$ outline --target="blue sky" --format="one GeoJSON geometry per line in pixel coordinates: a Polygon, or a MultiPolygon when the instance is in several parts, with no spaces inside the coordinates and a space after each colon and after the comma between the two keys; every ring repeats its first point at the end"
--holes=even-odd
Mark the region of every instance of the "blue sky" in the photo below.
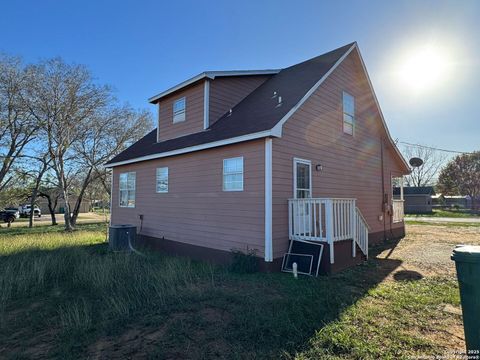
{"type": "Polygon", "coordinates": [[[29,1],[3,1],[0,14],[0,51],[24,57],[27,62],[61,55],[68,62],[86,64],[101,83],[112,84],[119,99],[139,108],[151,108],[146,98],[205,70],[256,69],[285,67],[354,41],[358,42],[393,138],[403,141],[463,151],[480,150],[480,49],[480,25],[476,18],[480,13],[480,1],[235,1],[98,1],[33,0],[29,1]],[[403,63],[430,43],[441,49],[442,58],[448,59],[440,80],[420,92],[407,86],[397,74],[403,63]]]}

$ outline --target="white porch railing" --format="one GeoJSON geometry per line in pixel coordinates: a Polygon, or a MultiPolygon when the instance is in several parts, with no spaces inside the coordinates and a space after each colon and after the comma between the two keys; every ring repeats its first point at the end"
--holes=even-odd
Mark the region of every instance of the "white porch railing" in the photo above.
{"type": "Polygon", "coordinates": [[[334,255],[333,242],[349,239],[353,239],[352,250],[352,256],[356,256],[356,248],[355,244],[357,244],[364,254],[368,257],[368,226],[365,220],[356,206],[356,199],[336,198],[307,198],[303,199],[289,199],[289,239],[294,240],[325,241],[329,243],[330,249],[330,262],[334,263],[334,255]]]}
{"type": "MultiPolygon", "coordinates": [[[[358,208],[356,208],[356,220],[355,224],[356,228],[355,234],[356,238],[356,242],[360,248],[367,258],[368,258],[368,229],[369,231],[368,225],[362,214],[358,208]]],[[[353,256],[355,256],[355,252],[354,251],[353,256]]]]}
{"type": "Polygon", "coordinates": [[[393,201],[392,199],[393,213],[393,221],[394,223],[401,222],[404,220],[404,200],[398,200],[394,199],[393,201]]]}

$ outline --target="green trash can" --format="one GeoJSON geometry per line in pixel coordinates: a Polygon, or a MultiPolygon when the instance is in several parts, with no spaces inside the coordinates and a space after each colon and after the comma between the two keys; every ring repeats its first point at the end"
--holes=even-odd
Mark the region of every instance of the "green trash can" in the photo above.
{"type": "Polygon", "coordinates": [[[459,284],[466,344],[468,354],[474,355],[478,355],[480,350],[480,246],[461,245],[456,247],[453,251],[451,259],[455,261],[458,280],[459,284]]]}

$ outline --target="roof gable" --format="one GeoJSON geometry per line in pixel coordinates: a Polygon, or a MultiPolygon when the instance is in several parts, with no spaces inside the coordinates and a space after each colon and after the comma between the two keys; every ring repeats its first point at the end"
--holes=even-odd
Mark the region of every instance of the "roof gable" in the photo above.
{"type": "Polygon", "coordinates": [[[110,167],[190,152],[268,136],[281,137],[283,125],[295,112],[318,88],[323,82],[348,55],[351,51],[356,50],[359,56],[383,124],[387,137],[407,170],[408,166],[391,138],[361,56],[355,42],[303,62],[281,70],[257,88],[206,130],[196,133],[156,143],[156,130],[152,131],[143,138],[109,161],[106,165],[110,167]]]}
{"type": "Polygon", "coordinates": [[[204,131],[156,143],[156,130],[152,131],[137,142],[109,161],[106,165],[110,167],[124,164],[169,156],[228,144],[269,136],[276,136],[272,129],[296,106],[315,84],[329,72],[355,44],[352,43],[322,55],[282,70],[262,84],[233,108],[231,113],[226,113],[209,128],[204,131]],[[282,100],[282,105],[278,105],[280,95],[282,100]],[[273,97],[275,91],[277,96],[273,97]]]}
{"type": "Polygon", "coordinates": [[[223,71],[208,71],[204,72],[184,81],[183,82],[168,89],[148,99],[149,102],[153,104],[157,103],[159,100],[166,96],[174,93],[180,90],[201,80],[206,79],[214,79],[217,77],[245,76],[264,75],[270,75],[277,74],[281,69],[268,69],[266,70],[245,70],[223,71]]]}

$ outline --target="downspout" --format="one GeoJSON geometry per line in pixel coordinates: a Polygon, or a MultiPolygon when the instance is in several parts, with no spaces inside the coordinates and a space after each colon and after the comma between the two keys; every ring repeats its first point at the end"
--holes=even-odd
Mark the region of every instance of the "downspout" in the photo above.
{"type": "Polygon", "coordinates": [[[264,221],[265,225],[265,256],[264,258],[266,262],[273,262],[272,235],[272,138],[266,138],[265,141],[265,217],[264,221]]]}
{"type": "MultiPolygon", "coordinates": [[[[111,182],[110,201],[110,218],[107,226],[111,226],[112,224],[112,217],[113,211],[112,213],[113,207],[113,192],[114,174],[114,168],[112,168],[111,173],[111,182]]],[[[107,227],[106,237],[106,241],[110,240],[108,238],[109,234],[108,229],[107,227]]]]}

